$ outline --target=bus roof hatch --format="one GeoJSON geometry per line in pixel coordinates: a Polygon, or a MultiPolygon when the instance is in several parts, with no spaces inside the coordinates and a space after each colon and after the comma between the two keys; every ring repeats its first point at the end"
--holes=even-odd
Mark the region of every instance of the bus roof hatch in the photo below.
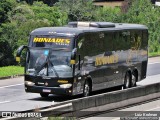
{"type": "Polygon", "coordinates": [[[115,27],[115,24],[111,22],[69,22],[68,25],[70,27],[93,27],[102,28],[106,28],[115,27]]]}

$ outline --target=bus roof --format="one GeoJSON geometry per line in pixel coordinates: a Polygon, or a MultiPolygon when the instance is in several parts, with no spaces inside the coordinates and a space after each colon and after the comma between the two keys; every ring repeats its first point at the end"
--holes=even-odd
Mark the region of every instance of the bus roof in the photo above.
{"type": "Polygon", "coordinates": [[[30,35],[50,35],[67,36],[73,36],[77,35],[81,33],[88,32],[107,31],[111,31],[124,30],[134,29],[138,30],[137,29],[141,30],[144,29],[149,29],[144,25],[138,24],[134,24],[118,23],[102,22],[91,22],[94,24],[89,24],[94,26],[89,27],[91,26],[86,27],[86,23],[85,22],[85,26],[78,26],[78,22],[77,21],[77,26],[75,26],[76,22],[70,22],[68,26],[60,27],[46,27],[38,28],[32,31],[30,35]],[[97,27],[96,25],[97,23],[97,27]],[[108,24],[108,28],[107,26],[108,24]]]}

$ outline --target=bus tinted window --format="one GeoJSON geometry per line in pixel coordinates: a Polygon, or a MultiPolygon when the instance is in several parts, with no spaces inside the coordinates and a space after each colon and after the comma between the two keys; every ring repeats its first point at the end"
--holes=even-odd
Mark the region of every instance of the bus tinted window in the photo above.
{"type": "Polygon", "coordinates": [[[139,50],[141,46],[142,36],[142,31],[138,30],[139,31],[135,30],[137,31],[134,30],[130,33],[132,33],[131,36],[131,49],[134,50],[139,50]]]}
{"type": "Polygon", "coordinates": [[[111,32],[106,32],[104,38],[104,48],[105,46],[104,50],[107,51],[112,51],[113,49],[113,33],[111,32]]]}
{"type": "Polygon", "coordinates": [[[143,49],[147,49],[148,41],[148,32],[149,31],[145,30],[143,32],[143,38],[142,47],[143,49]]]}

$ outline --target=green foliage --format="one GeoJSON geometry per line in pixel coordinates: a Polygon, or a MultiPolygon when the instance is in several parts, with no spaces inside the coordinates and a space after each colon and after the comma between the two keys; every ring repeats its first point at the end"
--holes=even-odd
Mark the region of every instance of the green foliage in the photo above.
{"type": "MultiPolygon", "coordinates": [[[[60,10],[56,7],[49,7],[41,2],[33,2],[35,3],[31,6],[25,3],[20,3],[15,6],[10,7],[10,10],[6,9],[8,10],[6,14],[5,12],[5,16],[7,16],[3,24],[1,24],[0,29],[0,43],[2,47],[3,45],[3,49],[0,50],[0,66],[11,65],[17,64],[16,63],[14,58],[17,48],[21,45],[27,45],[28,39],[30,32],[36,28],[43,27],[55,26],[59,26],[65,24],[66,24],[67,19],[67,15],[65,13],[58,11],[60,10]]],[[[6,4],[6,1],[4,0],[4,4],[6,4]]]]}
{"type": "Polygon", "coordinates": [[[0,77],[3,77],[17,75],[24,74],[24,68],[23,67],[15,66],[8,66],[6,67],[0,67],[0,77]]]}
{"type": "Polygon", "coordinates": [[[128,8],[128,12],[122,15],[121,18],[121,22],[132,23],[144,24],[145,25],[149,28],[149,52],[160,52],[160,21],[160,7],[154,7],[151,3],[150,1],[142,0],[134,0],[129,9],[128,8]]]}
{"type": "Polygon", "coordinates": [[[98,8],[95,13],[96,13],[94,17],[96,21],[108,21],[115,22],[119,22],[117,18],[118,18],[118,17],[121,12],[120,8],[116,8],[106,7],[101,7],[103,8],[98,8]]]}
{"type": "Polygon", "coordinates": [[[61,9],[62,12],[66,12],[68,16],[70,22],[71,21],[93,21],[94,19],[96,9],[97,8],[93,5],[92,0],[85,1],[83,0],[60,0],[60,1],[56,3],[56,6],[60,9],[61,9]]]}
{"type": "Polygon", "coordinates": [[[47,22],[51,25],[49,26],[60,26],[66,24],[67,18],[67,14],[63,12],[59,12],[61,11],[56,7],[48,7],[47,5],[43,4],[44,3],[38,4],[41,2],[36,2],[35,2],[33,7],[32,5],[32,9],[35,14],[35,19],[45,21],[49,21],[47,22]]]}
{"type": "Polygon", "coordinates": [[[0,24],[6,22],[8,18],[7,13],[8,12],[11,10],[12,10],[12,9],[16,4],[16,2],[12,0],[1,0],[0,5],[0,24]]]}

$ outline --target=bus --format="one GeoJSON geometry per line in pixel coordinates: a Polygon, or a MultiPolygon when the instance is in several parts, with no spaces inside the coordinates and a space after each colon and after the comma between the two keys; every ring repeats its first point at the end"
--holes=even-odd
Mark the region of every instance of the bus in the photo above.
{"type": "Polygon", "coordinates": [[[105,89],[118,86],[122,86],[123,90],[131,87],[135,87],[137,82],[146,78],[147,67],[148,59],[148,29],[146,26],[138,24],[117,23],[107,22],[69,22],[68,25],[61,27],[45,27],[36,29],[31,32],[29,37],[28,46],[23,45],[18,48],[16,58],[17,61],[20,61],[20,57],[23,50],[26,49],[26,59],[24,79],[25,79],[25,92],[39,93],[43,97],[47,97],[51,94],[64,95],[70,96],[74,95],[83,94],[83,96],[88,96],[94,91],[105,89]]]}

